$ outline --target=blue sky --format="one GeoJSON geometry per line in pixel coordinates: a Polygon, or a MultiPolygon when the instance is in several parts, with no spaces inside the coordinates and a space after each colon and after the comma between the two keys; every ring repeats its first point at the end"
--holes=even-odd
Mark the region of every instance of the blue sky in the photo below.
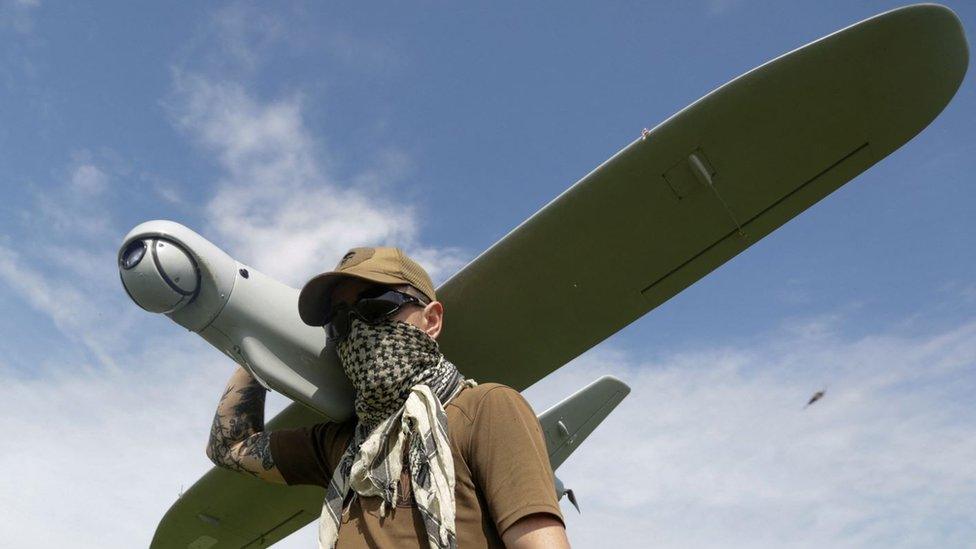
{"type": "MultiPolygon", "coordinates": [[[[400,245],[418,256],[440,282],[635,137],[716,87],[764,61],[899,3],[707,1],[703,2],[336,5],[239,3],[171,6],[0,0],[0,308],[0,427],[18,442],[0,460],[10,475],[0,482],[1,529],[18,546],[46,546],[81,538],[80,546],[144,546],[175,495],[209,467],[202,450],[213,408],[232,366],[227,359],[167,320],[136,309],[120,287],[113,257],[123,234],[140,221],[165,217],[189,225],[240,260],[295,286],[333,264],[349,246],[372,244],[400,245]]],[[[975,534],[976,476],[976,415],[970,403],[976,382],[976,250],[973,245],[976,97],[969,75],[944,113],[906,146],[717,271],[526,392],[538,411],[600,375],[613,372],[635,388],[628,400],[558,472],[580,494],[583,516],[566,507],[570,539],[583,548],[602,543],[673,546],[964,546],[975,534]],[[800,414],[807,396],[826,385],[827,398],[800,414]]],[[[950,1],[971,37],[976,36],[976,4],[950,1]]],[[[308,547],[315,536],[303,530],[281,546],[308,547]]]]}

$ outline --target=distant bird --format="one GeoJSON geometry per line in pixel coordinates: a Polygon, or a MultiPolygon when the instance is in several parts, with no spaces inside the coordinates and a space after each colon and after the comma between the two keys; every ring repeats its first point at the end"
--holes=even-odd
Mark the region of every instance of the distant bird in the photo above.
{"type": "Polygon", "coordinates": [[[825,388],[813,394],[804,408],[806,408],[813,404],[819,400],[824,396],[826,391],[826,386],[825,388]]]}

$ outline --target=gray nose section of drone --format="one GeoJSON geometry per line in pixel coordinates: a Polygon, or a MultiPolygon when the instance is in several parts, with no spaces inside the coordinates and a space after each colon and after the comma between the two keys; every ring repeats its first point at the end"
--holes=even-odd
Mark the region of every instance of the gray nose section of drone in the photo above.
{"type": "Polygon", "coordinates": [[[192,300],[200,285],[200,276],[195,262],[187,251],[174,242],[159,238],[143,238],[129,243],[120,253],[119,265],[122,282],[129,295],[140,307],[155,313],[168,313],[178,310],[192,300]]]}

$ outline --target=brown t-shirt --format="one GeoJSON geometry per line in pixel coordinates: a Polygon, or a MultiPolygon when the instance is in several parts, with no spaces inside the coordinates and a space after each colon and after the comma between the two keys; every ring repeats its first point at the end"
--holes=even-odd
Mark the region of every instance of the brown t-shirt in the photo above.
{"type": "MultiPolygon", "coordinates": [[[[499,535],[521,518],[531,514],[546,513],[563,521],[555,494],[553,475],[539,422],[532,409],[518,392],[504,385],[488,383],[462,390],[445,408],[455,471],[456,528],[458,547],[466,549],[504,547],[499,535]]],[[[277,467],[288,484],[309,484],[326,486],[353,433],[355,422],[323,423],[304,428],[274,431],[271,435],[271,451],[277,467]]],[[[421,547],[420,542],[426,539],[423,521],[412,496],[409,477],[405,467],[399,488],[398,504],[382,518],[379,512],[381,500],[377,497],[357,497],[340,525],[337,547],[344,548],[374,547],[385,548],[421,547]]]]}

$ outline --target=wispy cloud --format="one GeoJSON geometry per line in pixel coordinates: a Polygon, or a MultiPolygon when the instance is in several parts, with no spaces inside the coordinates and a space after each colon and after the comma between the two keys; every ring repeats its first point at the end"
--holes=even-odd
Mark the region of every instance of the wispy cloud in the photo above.
{"type": "Polygon", "coordinates": [[[30,307],[48,317],[56,328],[70,341],[84,346],[93,354],[97,363],[110,367],[115,366],[117,354],[124,348],[125,330],[136,311],[126,304],[124,294],[120,289],[115,261],[115,247],[120,234],[108,197],[113,181],[112,171],[86,153],[78,153],[59,174],[62,180],[42,186],[33,185],[33,204],[21,213],[17,237],[0,241],[0,284],[25,301],[30,307]]]}
{"type": "Polygon", "coordinates": [[[382,199],[382,193],[366,193],[363,187],[378,184],[371,172],[383,172],[386,186],[404,175],[396,173],[402,164],[395,155],[392,163],[367,167],[357,180],[342,183],[329,173],[326,149],[307,130],[302,115],[302,99],[298,94],[265,102],[255,99],[240,84],[211,80],[203,76],[176,72],[174,109],[176,124],[217,160],[224,172],[207,207],[208,224],[236,257],[279,279],[297,286],[319,271],[330,268],[350,247],[365,245],[397,245],[416,253],[435,278],[444,278],[463,263],[464,252],[419,245],[417,214],[411,205],[382,199]]]}
{"type": "MultiPolygon", "coordinates": [[[[976,325],[971,320],[920,335],[900,330],[847,337],[842,328],[846,310],[797,320],[772,333],[726,348],[707,344],[646,358],[603,345],[530,389],[527,395],[539,411],[604,373],[616,374],[632,385],[633,392],[558,473],[582,497],[583,516],[567,508],[570,538],[576,546],[966,546],[976,534],[968,510],[976,507],[976,415],[969,397],[976,388],[976,325]],[[826,399],[803,411],[811,393],[827,385],[826,399]]],[[[72,359],[24,374],[0,365],[0,428],[17,441],[0,456],[0,466],[15,473],[0,478],[0,504],[8,513],[4,543],[13,546],[145,547],[156,525],[179,491],[210,467],[203,453],[211,413],[232,365],[223,355],[164,319],[144,314],[124,296],[115,267],[116,240],[124,232],[110,198],[122,183],[124,166],[100,155],[80,154],[67,159],[56,184],[39,188],[20,226],[31,238],[0,240],[0,285],[49,319],[67,339],[72,359]]],[[[246,6],[234,5],[211,18],[198,51],[212,52],[209,63],[177,65],[167,103],[174,124],[219,171],[212,188],[190,190],[169,182],[156,182],[155,192],[173,204],[204,196],[200,230],[241,260],[294,285],[334,263],[348,247],[366,244],[401,244],[442,280],[471,257],[467,250],[445,249],[423,239],[420,208],[376,199],[410,180],[411,160],[395,147],[381,147],[372,165],[336,169],[341,152],[309,122],[311,98],[299,87],[253,86],[269,57],[267,49],[290,34],[276,18],[255,18],[246,6]]],[[[280,544],[284,547],[307,547],[314,542],[314,526],[280,544]]],[[[360,54],[363,44],[339,36],[335,55],[360,54]]],[[[961,286],[951,299],[973,295],[972,286],[961,286]]],[[[716,15],[736,2],[713,2],[716,15]]],[[[276,395],[269,416],[287,403],[276,395]]],[[[381,54],[377,64],[397,62],[381,54]]]]}
{"type": "Polygon", "coordinates": [[[332,267],[349,247],[365,245],[395,245],[416,256],[436,280],[444,280],[467,261],[471,254],[457,248],[444,249],[420,243],[419,213],[411,204],[383,198],[409,177],[409,159],[396,149],[379,147],[374,164],[359,167],[356,174],[340,178],[333,164],[336,152],[325,139],[310,132],[306,120],[306,99],[298,88],[267,98],[257,96],[248,85],[250,76],[263,57],[261,50],[270,46],[281,34],[272,23],[266,33],[260,22],[231,11],[219,14],[223,31],[217,38],[220,48],[231,51],[244,67],[231,77],[227,71],[216,72],[180,66],[173,70],[173,92],[167,103],[175,124],[218,164],[222,171],[206,210],[208,229],[236,258],[292,285],[299,285],[311,276],[332,267]]]}
{"type": "MultiPolygon", "coordinates": [[[[30,307],[48,317],[60,333],[70,342],[83,345],[91,352],[99,365],[106,367],[116,367],[118,358],[126,347],[126,332],[137,312],[124,302],[114,265],[114,255],[78,250],[72,247],[53,244],[39,244],[37,256],[46,256],[46,259],[30,258],[7,245],[0,244],[0,284],[26,302],[30,307]]],[[[84,364],[87,360],[82,356],[77,356],[79,363],[84,364]]]]}
{"type": "Polygon", "coordinates": [[[156,174],[146,173],[142,173],[139,177],[140,181],[150,189],[154,194],[166,203],[177,206],[184,207],[188,206],[180,187],[176,182],[156,174]]]}
{"type": "Polygon", "coordinates": [[[537,402],[550,403],[603,373],[615,374],[633,386],[633,393],[566,464],[558,474],[580,497],[584,515],[567,514],[571,539],[581,546],[632,546],[650,543],[659,547],[868,546],[963,546],[976,535],[976,526],[963,510],[976,505],[976,435],[976,415],[969,396],[976,387],[976,321],[925,337],[880,333],[856,339],[845,339],[837,321],[830,327],[817,318],[818,335],[807,338],[803,329],[781,329],[749,347],[692,349],[649,361],[606,349],[585,355],[527,393],[537,402]],[[828,385],[826,397],[810,408],[802,409],[810,394],[828,385]]]}
{"type": "MultiPolygon", "coordinates": [[[[633,393],[557,472],[581,499],[582,515],[565,506],[569,535],[575,546],[664,547],[965,546],[976,532],[968,512],[976,502],[976,415],[969,396],[976,387],[976,321],[923,337],[879,332],[851,340],[835,329],[814,339],[802,337],[801,330],[778,330],[746,345],[686,349],[647,359],[606,345],[580,358],[526,392],[538,412],[605,372],[617,375],[633,386],[633,393]],[[827,397],[805,410],[808,396],[827,382],[827,397]]],[[[0,503],[19,527],[5,534],[11,546],[55,546],[71,540],[79,547],[145,547],[153,529],[182,486],[188,486],[209,467],[203,452],[209,418],[229,369],[213,365],[227,360],[199,340],[173,345],[150,337],[143,348],[125,358],[139,368],[54,370],[30,379],[7,372],[0,387],[0,430],[17,434],[18,443],[0,457],[0,466],[19,473],[0,480],[0,503]],[[75,471],[69,478],[53,471],[75,471]]],[[[314,525],[280,543],[281,547],[303,547],[314,541],[314,525]]],[[[276,395],[269,416],[286,402],[276,395]]]]}
{"type": "MultiPolygon", "coordinates": [[[[0,384],[0,428],[17,442],[7,445],[0,459],[0,466],[17,473],[0,477],[0,504],[6,511],[4,545],[12,547],[147,547],[160,518],[177,497],[211,466],[204,453],[210,422],[219,393],[230,371],[223,356],[200,341],[182,341],[178,346],[148,337],[142,350],[127,357],[121,368],[56,368],[23,376],[0,369],[5,383],[0,384]]],[[[275,398],[268,415],[281,409],[284,402],[275,398]]]]}
{"type": "MultiPolygon", "coordinates": [[[[603,373],[614,373],[632,385],[633,394],[559,471],[560,477],[582,497],[583,516],[566,513],[571,538],[577,546],[645,544],[679,547],[744,546],[964,546],[976,532],[964,511],[976,505],[976,414],[969,403],[976,386],[976,321],[922,336],[884,331],[854,338],[844,336],[845,311],[794,320],[775,332],[734,347],[702,347],[644,359],[603,345],[527,391],[538,412],[603,373]],[[802,408],[810,394],[827,384],[827,397],[808,410],[802,408]]],[[[15,546],[58,545],[71,538],[81,547],[144,546],[181,485],[187,486],[209,467],[201,451],[212,406],[229,370],[224,356],[159,319],[149,319],[127,301],[116,284],[113,241],[87,256],[68,253],[69,233],[81,234],[86,242],[98,242],[105,228],[89,228],[68,216],[64,229],[39,242],[42,255],[0,244],[0,281],[54,321],[71,340],[85,344],[100,361],[91,365],[82,359],[25,376],[0,368],[0,429],[18,435],[19,445],[0,458],[0,466],[21,472],[0,481],[0,502],[19,526],[6,540],[15,546]],[[136,333],[126,311],[167,328],[140,335],[134,347],[120,341],[136,333]],[[75,470],[79,463],[86,468],[70,481],[50,471],[75,470]],[[53,500],[60,503],[54,522],[47,510],[53,500]],[[112,516],[91,513],[91,509],[114,509],[112,516]]],[[[231,113],[247,113],[242,132],[228,137],[187,126],[226,171],[218,188],[229,194],[234,180],[256,196],[242,203],[265,223],[250,230],[271,235],[283,212],[306,210],[277,195],[275,189],[305,189],[272,172],[276,188],[264,189],[259,183],[264,166],[250,166],[249,155],[264,152],[281,170],[329,185],[296,98],[264,104],[233,87],[213,97],[238,101],[231,113]]],[[[56,211],[69,212],[75,200],[79,208],[102,208],[114,177],[101,163],[73,160],[57,193],[56,211]]],[[[314,525],[283,543],[282,547],[303,547],[314,540],[314,525]]],[[[450,253],[417,245],[416,253],[442,262],[450,253]]],[[[317,222],[305,221],[295,231],[315,239],[317,222]]],[[[355,188],[328,187],[331,192],[355,194],[355,188]]],[[[280,260],[254,250],[265,261],[280,260]]],[[[246,252],[248,243],[230,240],[246,252]]]]}
{"type": "MultiPolygon", "coordinates": [[[[213,70],[213,59],[196,68],[178,67],[173,70],[173,89],[167,100],[173,121],[221,171],[202,210],[204,224],[196,227],[240,259],[296,287],[318,271],[331,268],[348,248],[360,245],[399,245],[422,261],[436,280],[444,280],[471,257],[463,249],[434,247],[419,240],[418,212],[409,204],[376,199],[397,183],[403,183],[411,165],[408,158],[393,148],[378,151],[376,162],[341,180],[332,174],[330,156],[335,154],[323,137],[311,133],[305,119],[305,99],[297,88],[269,99],[257,96],[248,85],[267,57],[264,50],[286,35],[274,16],[255,16],[246,6],[234,5],[216,12],[206,35],[216,37],[201,48],[226,61],[222,70],[213,70]]],[[[125,189],[120,183],[133,179],[131,164],[110,150],[73,152],[65,167],[54,172],[58,181],[33,185],[33,203],[18,218],[20,238],[0,241],[0,282],[40,313],[45,314],[68,340],[85,345],[100,364],[112,367],[125,352],[135,317],[141,314],[120,291],[115,264],[116,245],[127,228],[119,224],[117,202],[125,189]]],[[[185,207],[180,186],[149,174],[136,177],[169,204],[185,207]]]]}
{"type": "MultiPolygon", "coordinates": [[[[0,428],[17,436],[19,445],[0,458],[0,466],[20,472],[0,480],[0,505],[11,510],[7,523],[19,525],[4,540],[12,546],[58,546],[69,542],[81,546],[145,547],[157,522],[182,486],[188,486],[210,466],[202,452],[215,400],[230,370],[226,357],[161,318],[150,318],[128,300],[119,285],[115,256],[119,236],[124,233],[116,203],[122,183],[131,179],[132,168],[109,151],[93,154],[83,151],[73,154],[54,175],[56,182],[33,185],[32,201],[21,217],[12,221],[21,237],[0,239],[0,286],[46,317],[64,337],[68,360],[48,361],[26,373],[0,364],[0,428]],[[58,512],[44,511],[57,501],[58,512]]],[[[438,248],[420,241],[417,212],[408,205],[375,200],[370,193],[402,181],[409,171],[409,159],[394,149],[381,150],[377,162],[341,180],[332,174],[328,142],[308,129],[301,90],[284,91],[270,99],[253,93],[246,76],[261,68],[260,35],[262,22],[220,12],[222,52],[234,70],[209,71],[181,67],[174,70],[173,89],[167,100],[174,122],[221,171],[203,209],[204,224],[198,228],[241,259],[296,286],[317,270],[331,267],[347,248],[368,243],[405,246],[441,280],[467,261],[463,250],[438,248]]],[[[180,185],[142,174],[139,179],[168,203],[185,204],[180,185]]],[[[274,396],[269,415],[288,404],[284,397],[274,396]]]]}
{"type": "Polygon", "coordinates": [[[69,181],[74,191],[88,195],[97,195],[104,191],[108,185],[108,176],[97,166],[91,163],[84,163],[75,167],[72,171],[71,176],[69,181]]]}

